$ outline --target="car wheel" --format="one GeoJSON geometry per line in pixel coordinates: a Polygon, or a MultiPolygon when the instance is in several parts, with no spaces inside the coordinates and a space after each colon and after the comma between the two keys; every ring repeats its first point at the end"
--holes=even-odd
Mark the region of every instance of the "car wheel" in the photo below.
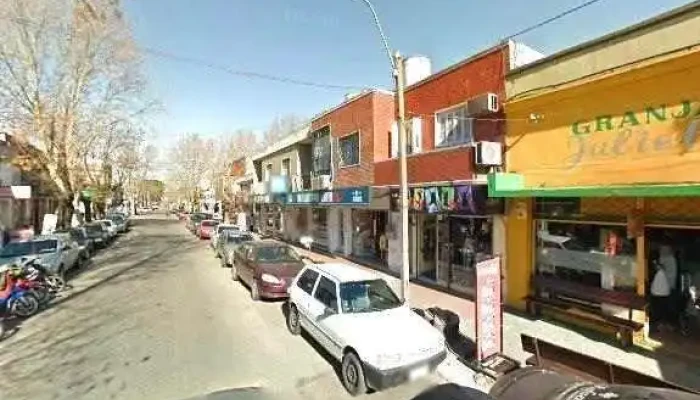
{"type": "Polygon", "coordinates": [[[237,270],[237,266],[236,268],[235,264],[232,264],[231,269],[231,278],[233,281],[237,281],[239,280],[239,276],[237,270]]]}
{"type": "Polygon", "coordinates": [[[293,304],[288,302],[288,306],[287,325],[288,329],[292,335],[299,335],[301,330],[299,317],[299,313],[297,307],[293,304]]]}
{"type": "Polygon", "coordinates": [[[359,357],[352,351],[344,355],[341,369],[343,384],[350,395],[355,396],[366,394],[367,388],[363,367],[359,357]]]}
{"type": "Polygon", "coordinates": [[[256,301],[260,300],[260,294],[258,284],[254,279],[251,284],[250,291],[252,301],[256,301]]]}

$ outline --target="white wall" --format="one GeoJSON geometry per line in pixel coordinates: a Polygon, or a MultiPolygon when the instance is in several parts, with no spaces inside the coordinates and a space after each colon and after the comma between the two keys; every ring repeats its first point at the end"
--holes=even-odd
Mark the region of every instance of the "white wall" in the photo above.
{"type": "Polygon", "coordinates": [[[342,209],[342,213],[344,233],[343,254],[348,257],[352,252],[353,234],[352,213],[352,209],[342,209]]]}
{"type": "Polygon", "coordinates": [[[506,257],[506,217],[502,215],[495,215],[493,219],[492,242],[494,255],[501,255],[501,260],[502,272],[504,276],[502,283],[503,298],[506,298],[507,282],[508,277],[505,273],[506,257]]]}
{"type": "Polygon", "coordinates": [[[328,211],[327,230],[328,228],[327,236],[328,234],[328,248],[330,252],[343,252],[343,244],[341,243],[340,220],[342,217],[341,213],[342,209],[337,207],[335,208],[329,208],[328,211]]]}
{"type": "Polygon", "coordinates": [[[401,213],[397,212],[389,212],[389,228],[391,230],[388,236],[388,265],[390,270],[396,272],[400,272],[402,268],[401,258],[402,244],[401,213]]]}

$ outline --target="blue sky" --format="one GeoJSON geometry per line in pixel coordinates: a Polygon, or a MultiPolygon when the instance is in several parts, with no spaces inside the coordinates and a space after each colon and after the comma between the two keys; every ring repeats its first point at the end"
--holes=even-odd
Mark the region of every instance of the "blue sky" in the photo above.
{"type": "MultiPolygon", "coordinates": [[[[391,87],[392,83],[388,60],[366,6],[359,0],[123,0],[139,45],[235,69],[330,84],[391,87]]],[[[208,136],[241,128],[262,129],[277,115],[289,113],[311,116],[322,109],[340,102],[346,91],[321,89],[240,77],[190,64],[147,56],[147,71],[155,94],[163,103],[165,112],[153,118],[154,142],[164,147],[183,132],[198,132],[208,136]]],[[[502,38],[584,2],[586,0],[373,0],[391,46],[406,55],[422,54],[430,57],[436,71],[497,43],[502,38]]],[[[690,0],[604,0],[515,39],[548,54],[621,28],[683,4],[690,0]]]]}

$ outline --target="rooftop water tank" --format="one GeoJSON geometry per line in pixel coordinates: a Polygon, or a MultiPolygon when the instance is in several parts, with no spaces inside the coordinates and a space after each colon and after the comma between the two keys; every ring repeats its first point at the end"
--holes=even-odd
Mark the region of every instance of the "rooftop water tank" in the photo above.
{"type": "Polygon", "coordinates": [[[405,85],[409,86],[430,76],[432,72],[431,69],[431,62],[429,58],[424,56],[413,56],[405,59],[405,85]]]}

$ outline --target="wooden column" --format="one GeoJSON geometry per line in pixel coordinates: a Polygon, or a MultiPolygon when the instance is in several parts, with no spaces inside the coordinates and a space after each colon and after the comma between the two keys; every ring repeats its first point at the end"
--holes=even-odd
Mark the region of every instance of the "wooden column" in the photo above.
{"type": "MultiPolygon", "coordinates": [[[[646,295],[647,268],[646,231],[644,227],[645,217],[644,208],[645,210],[644,198],[636,198],[635,208],[641,213],[641,234],[636,237],[636,293],[641,297],[645,297],[646,295]]],[[[648,332],[648,310],[640,311],[635,310],[633,313],[633,320],[645,324],[645,329],[641,332],[636,333],[633,338],[633,342],[637,343],[646,339],[648,332]]]]}

